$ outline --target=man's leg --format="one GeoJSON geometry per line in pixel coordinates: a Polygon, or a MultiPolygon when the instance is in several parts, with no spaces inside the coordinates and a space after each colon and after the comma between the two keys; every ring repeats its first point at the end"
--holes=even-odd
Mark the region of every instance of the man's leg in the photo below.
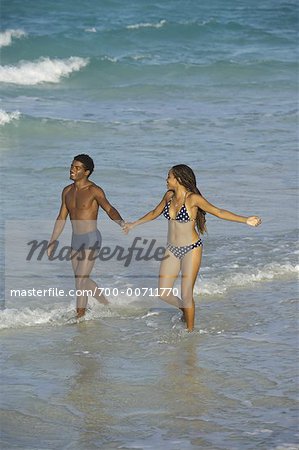
{"type": "Polygon", "coordinates": [[[87,295],[83,295],[82,291],[83,291],[82,284],[82,277],[79,275],[83,272],[84,268],[80,268],[80,263],[82,263],[86,257],[85,253],[81,251],[73,250],[72,253],[72,265],[75,278],[75,284],[77,295],[76,300],[76,305],[77,319],[85,315],[86,308],[87,302],[87,295]],[[82,295],[78,295],[80,292],[82,295]]]}
{"type": "Polygon", "coordinates": [[[84,254],[80,253],[77,258],[77,262],[74,261],[73,267],[76,279],[76,288],[78,292],[77,299],[77,316],[81,317],[85,314],[88,298],[86,291],[91,291],[91,295],[101,303],[106,304],[110,303],[101,292],[98,286],[89,276],[93,268],[95,261],[92,250],[85,250],[84,254]]]}
{"type": "Polygon", "coordinates": [[[88,277],[85,282],[86,282],[86,289],[92,291],[93,295],[93,297],[101,303],[107,305],[105,304],[109,304],[108,300],[106,298],[101,292],[100,288],[99,287],[95,281],[88,277]]]}

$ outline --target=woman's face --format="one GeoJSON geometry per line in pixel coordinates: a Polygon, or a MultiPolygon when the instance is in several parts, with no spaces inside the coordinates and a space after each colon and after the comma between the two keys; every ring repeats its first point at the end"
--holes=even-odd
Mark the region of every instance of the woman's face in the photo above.
{"type": "Polygon", "coordinates": [[[167,188],[169,189],[173,189],[178,185],[178,181],[177,180],[173,174],[171,170],[168,172],[167,181],[167,188]]]}

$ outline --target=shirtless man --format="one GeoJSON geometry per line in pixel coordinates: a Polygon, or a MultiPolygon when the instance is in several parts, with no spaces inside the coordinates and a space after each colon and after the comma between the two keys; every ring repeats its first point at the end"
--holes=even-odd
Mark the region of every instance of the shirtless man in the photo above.
{"type": "MultiPolygon", "coordinates": [[[[70,179],[74,182],[65,187],[62,192],[62,199],[60,211],[56,220],[51,238],[49,242],[47,253],[50,258],[54,250],[54,245],[63,230],[68,214],[72,224],[72,265],[76,284],[76,288],[80,293],[84,290],[92,290],[95,294],[95,298],[100,302],[104,304],[108,303],[107,299],[102,295],[97,294],[97,285],[89,276],[93,268],[95,260],[95,248],[100,246],[101,235],[97,229],[97,219],[99,207],[103,209],[111,219],[123,227],[125,223],[119,213],[108,201],[103,190],[88,179],[94,168],[94,164],[92,158],[85,154],[75,156],[70,168],[70,179]]],[[[77,319],[85,315],[88,298],[87,295],[77,296],[77,319]]]]}

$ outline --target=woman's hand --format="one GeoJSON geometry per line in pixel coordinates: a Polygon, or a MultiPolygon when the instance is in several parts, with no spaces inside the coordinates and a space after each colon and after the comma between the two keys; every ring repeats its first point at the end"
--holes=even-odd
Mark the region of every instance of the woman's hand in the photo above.
{"type": "Polygon", "coordinates": [[[52,256],[53,258],[53,256],[55,249],[54,244],[57,242],[55,241],[51,242],[48,245],[47,249],[47,253],[49,260],[52,256]]]}
{"type": "Polygon", "coordinates": [[[126,222],[122,228],[122,229],[126,235],[127,234],[128,234],[130,230],[134,228],[135,224],[133,221],[132,223],[126,222]]]}
{"type": "Polygon", "coordinates": [[[246,223],[250,226],[255,227],[259,226],[262,222],[261,218],[257,216],[251,216],[247,218],[246,223]]]}

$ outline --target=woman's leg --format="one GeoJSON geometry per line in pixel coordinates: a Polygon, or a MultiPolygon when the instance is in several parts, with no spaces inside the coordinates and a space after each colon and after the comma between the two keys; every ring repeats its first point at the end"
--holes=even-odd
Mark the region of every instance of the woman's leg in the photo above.
{"type": "Polygon", "coordinates": [[[193,296],[193,292],[194,286],[200,266],[201,262],[202,254],[202,245],[188,252],[183,258],[181,264],[182,279],[181,282],[181,293],[183,302],[183,306],[184,316],[186,323],[188,331],[192,331],[194,327],[195,309],[195,305],[193,296]]]}
{"type": "Polygon", "coordinates": [[[161,262],[159,276],[159,290],[160,298],[166,302],[181,309],[182,305],[182,302],[180,298],[174,295],[172,291],[174,283],[177,278],[180,271],[180,260],[173,255],[167,248],[165,254],[166,258],[161,262]]]}

